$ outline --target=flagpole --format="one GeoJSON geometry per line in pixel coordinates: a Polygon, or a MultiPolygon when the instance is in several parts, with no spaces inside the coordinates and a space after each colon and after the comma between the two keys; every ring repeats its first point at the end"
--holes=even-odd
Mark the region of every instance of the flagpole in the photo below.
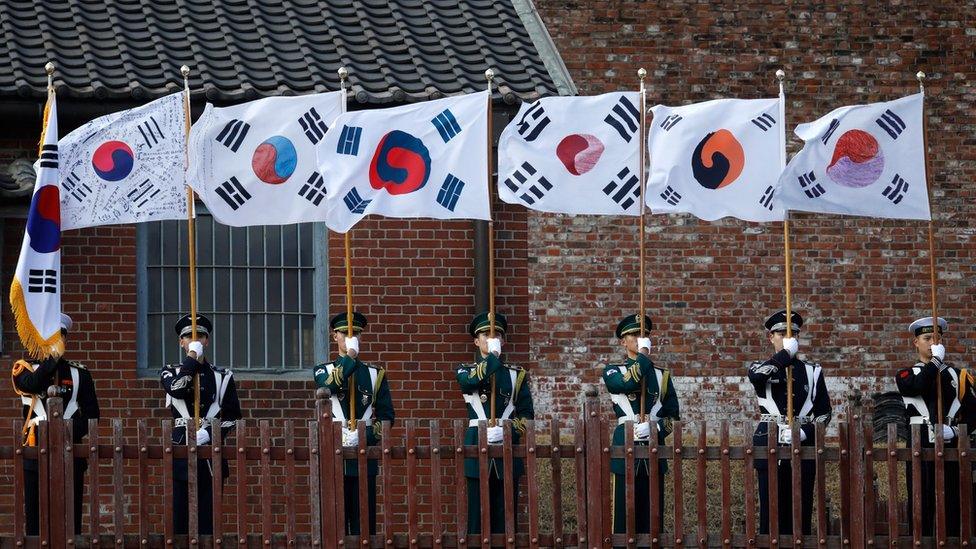
{"type": "MultiPolygon", "coordinates": [[[[918,70],[916,77],[919,83],[919,92],[923,94],[923,153],[925,158],[926,186],[930,211],[930,217],[928,225],[929,263],[930,270],[931,302],[934,344],[939,344],[941,340],[941,335],[939,331],[937,300],[937,280],[935,258],[934,229],[934,217],[932,213],[932,187],[930,177],[931,171],[928,150],[928,127],[927,118],[924,114],[924,80],[926,76],[924,72],[918,70]]],[[[937,383],[937,402],[939,413],[937,420],[937,427],[943,424],[942,391],[941,383],[937,383]]]]}
{"type": "MultiPolygon", "coordinates": [[[[196,280],[195,235],[195,218],[194,214],[195,200],[195,194],[191,186],[187,185],[188,244],[188,265],[191,331],[191,340],[197,340],[197,303],[196,280]]],[[[184,82],[184,97],[185,131],[188,140],[191,126],[190,93],[189,94],[188,76],[191,68],[184,64],[180,69],[184,82]]],[[[199,429],[201,425],[200,410],[200,377],[198,371],[194,376],[194,431],[199,429]]],[[[188,162],[188,142],[185,148],[185,162],[188,162]]],[[[186,441],[189,441],[190,433],[187,433],[186,441]]]]}
{"type": "MultiPolygon", "coordinates": [[[[353,326],[353,296],[351,254],[351,226],[344,235],[345,273],[347,325],[347,337],[353,337],[354,333],[353,326]]],[[[356,385],[355,374],[349,377],[349,428],[353,430],[357,429],[356,420],[356,385]]],[[[337,72],[340,79],[340,87],[342,98],[342,107],[341,112],[345,113],[347,109],[346,82],[348,71],[345,67],[340,67],[337,72]]]]}
{"type": "MultiPolygon", "coordinates": [[[[646,120],[646,104],[645,81],[647,71],[643,68],[639,68],[638,73],[640,84],[640,140],[638,144],[640,165],[639,169],[640,177],[639,218],[638,230],[639,254],[639,337],[643,337],[645,332],[645,247],[644,242],[645,212],[646,173],[645,142],[646,120]]],[[[639,419],[639,424],[645,421],[646,379],[642,377],[639,419]]]]}
{"type": "MultiPolygon", "coordinates": [[[[492,191],[492,145],[493,135],[492,112],[492,98],[494,71],[490,68],[484,72],[487,82],[488,95],[487,116],[487,132],[486,136],[488,193],[487,199],[489,218],[487,223],[488,227],[489,289],[489,337],[495,338],[495,300],[494,237],[492,203],[493,198],[492,191]]],[[[493,374],[491,378],[490,403],[490,419],[489,424],[493,427],[498,424],[495,418],[496,406],[496,379],[493,374]]]]}
{"type": "MultiPolygon", "coordinates": [[[[792,327],[792,270],[790,236],[790,230],[789,209],[784,214],[783,232],[784,240],[784,260],[786,315],[786,338],[793,338],[792,327]]],[[[778,69],[775,74],[779,84],[779,102],[780,116],[784,134],[786,125],[785,114],[785,94],[784,87],[785,71],[778,69]]],[[[788,424],[792,429],[793,423],[793,379],[792,372],[787,372],[787,416],[788,424]]],[[[780,151],[781,170],[785,168],[785,135],[780,151]]]]}

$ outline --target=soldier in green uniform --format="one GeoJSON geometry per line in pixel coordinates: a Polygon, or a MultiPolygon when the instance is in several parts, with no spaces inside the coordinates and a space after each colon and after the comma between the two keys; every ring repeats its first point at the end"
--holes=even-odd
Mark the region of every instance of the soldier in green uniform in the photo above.
{"type": "MultiPolygon", "coordinates": [[[[679,401],[668,370],[656,367],[649,357],[651,343],[648,336],[652,325],[649,317],[644,316],[644,332],[641,332],[640,315],[629,315],[618,323],[615,333],[627,356],[626,361],[620,364],[608,364],[604,369],[603,378],[610,395],[618,422],[611,441],[614,446],[624,446],[625,423],[631,420],[634,424],[635,445],[648,445],[650,433],[650,422],[656,422],[658,431],[658,444],[663,444],[672,429],[672,421],[679,418],[679,401]],[[641,409],[646,413],[642,419],[641,409]]],[[[636,533],[650,533],[649,463],[647,459],[637,459],[635,463],[635,493],[636,533]]],[[[613,498],[611,506],[614,533],[626,533],[627,516],[625,479],[626,467],[624,458],[611,459],[613,498]]],[[[666,464],[662,459],[659,463],[660,478],[657,511],[659,524],[663,524],[664,508],[664,487],[663,476],[667,470],[666,464]]]]}
{"type": "MultiPolygon", "coordinates": [[[[367,447],[378,445],[382,431],[380,422],[394,422],[394,408],[384,368],[359,361],[359,336],[348,337],[348,322],[346,312],[333,317],[330,322],[333,339],[338,347],[339,356],[333,362],[318,365],[313,369],[316,386],[329,389],[331,396],[333,419],[343,421],[343,447],[355,447],[359,445],[358,432],[355,427],[355,420],[362,420],[366,422],[367,447]]],[[[360,535],[358,466],[356,460],[346,460],[344,466],[344,494],[345,526],[347,535],[360,535]]],[[[367,466],[368,482],[368,501],[370,534],[376,534],[376,477],[379,469],[377,460],[370,459],[367,466]]],[[[367,324],[367,318],[356,311],[353,315],[353,334],[360,334],[367,324]]]]}
{"type": "MultiPolygon", "coordinates": [[[[532,398],[528,382],[528,372],[522,368],[505,362],[502,350],[504,335],[508,328],[507,318],[500,314],[495,314],[495,338],[489,337],[490,319],[488,311],[475,316],[469,326],[469,332],[478,350],[476,363],[459,365],[456,376],[467,407],[469,424],[465,437],[465,445],[478,445],[478,421],[491,419],[512,420],[512,444],[518,444],[525,429],[525,421],[534,418],[532,398]],[[495,407],[491,406],[493,380],[495,407]]],[[[490,533],[505,533],[503,463],[501,459],[489,459],[489,477],[490,533]]],[[[480,496],[479,465],[477,458],[466,458],[465,463],[465,475],[467,479],[468,507],[468,534],[482,533],[480,496]]],[[[519,478],[524,472],[523,459],[513,460],[513,491],[517,507],[519,478]]],[[[488,427],[488,444],[499,444],[503,442],[503,426],[488,427]]]]}

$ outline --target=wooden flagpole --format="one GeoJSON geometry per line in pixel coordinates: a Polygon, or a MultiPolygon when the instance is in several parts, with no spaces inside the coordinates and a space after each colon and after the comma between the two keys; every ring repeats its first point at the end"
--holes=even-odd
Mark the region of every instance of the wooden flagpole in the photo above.
{"type": "MultiPolygon", "coordinates": [[[[493,197],[492,190],[493,183],[492,178],[492,162],[493,158],[492,149],[493,134],[492,113],[492,98],[494,71],[489,68],[485,72],[488,90],[486,147],[487,151],[487,177],[488,181],[487,190],[488,208],[489,212],[488,229],[489,289],[489,337],[494,339],[496,330],[495,317],[495,299],[494,236],[492,204],[493,197]]],[[[493,427],[498,424],[495,418],[496,406],[496,376],[492,375],[491,379],[490,400],[490,414],[489,425],[493,427]]]]}
{"type": "MultiPolygon", "coordinates": [[[[789,210],[788,209],[784,215],[783,231],[784,237],[784,260],[786,315],[786,338],[793,338],[792,327],[792,271],[789,210]]],[[[780,68],[776,73],[776,77],[779,83],[779,98],[780,118],[782,122],[783,132],[785,133],[786,122],[785,117],[785,97],[784,86],[785,72],[780,68]]],[[[788,424],[792,429],[794,412],[793,397],[793,376],[792,371],[787,371],[787,416],[788,424]]],[[[785,168],[785,137],[780,152],[781,170],[785,168]]]]}
{"type": "MultiPolygon", "coordinates": [[[[197,340],[197,308],[195,238],[195,194],[191,186],[187,185],[188,242],[188,265],[191,331],[191,340],[197,340]]],[[[184,64],[180,69],[184,82],[185,132],[188,141],[191,125],[190,95],[188,83],[188,76],[191,68],[184,64]]],[[[200,376],[198,372],[194,376],[194,432],[201,427],[200,408],[200,376]]],[[[185,162],[188,162],[188,150],[185,146],[185,162]]],[[[187,444],[192,433],[187,432],[187,444]]]]}
{"type": "MultiPolygon", "coordinates": [[[[930,176],[931,170],[928,151],[928,125],[923,106],[923,152],[925,160],[926,185],[930,212],[930,218],[928,224],[928,235],[929,257],[933,335],[934,344],[940,344],[941,338],[938,321],[937,286],[937,276],[936,271],[934,235],[935,231],[934,217],[931,212],[932,198],[932,186],[930,176]]],[[[941,374],[936,384],[937,390],[937,404],[939,412],[937,419],[937,430],[940,431],[944,420],[941,374]]],[[[916,77],[919,83],[919,92],[924,95],[924,80],[926,76],[924,72],[918,70],[916,77]]]]}
{"type": "MultiPolygon", "coordinates": [[[[646,104],[645,81],[647,71],[643,68],[639,68],[638,73],[640,84],[640,95],[639,102],[641,114],[640,118],[639,162],[640,184],[638,236],[639,254],[639,338],[644,336],[645,328],[645,247],[644,240],[645,218],[646,168],[646,104]]],[[[642,377],[639,418],[639,423],[644,423],[646,414],[646,379],[642,377]]],[[[638,354],[640,349],[638,344],[638,354]]],[[[659,387],[659,391],[664,389],[659,387]]]]}
{"type": "MultiPolygon", "coordinates": [[[[345,273],[347,325],[347,337],[353,337],[354,333],[353,326],[353,295],[351,253],[351,228],[349,228],[344,235],[345,273]]],[[[356,414],[356,380],[355,374],[349,377],[348,397],[349,401],[349,428],[354,431],[357,427],[356,414]]],[[[346,80],[348,76],[348,70],[344,67],[340,67],[337,72],[340,79],[340,89],[342,93],[342,113],[346,112],[347,108],[346,85],[346,80]]]]}

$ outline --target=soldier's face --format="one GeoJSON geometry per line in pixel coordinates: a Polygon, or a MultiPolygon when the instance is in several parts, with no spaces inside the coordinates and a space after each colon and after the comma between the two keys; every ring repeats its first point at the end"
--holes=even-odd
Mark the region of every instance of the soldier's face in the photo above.
{"type": "MultiPolygon", "coordinates": [[[[487,356],[489,352],[488,349],[487,342],[489,338],[488,332],[482,332],[478,334],[478,337],[473,340],[475,347],[476,345],[483,356],[487,356]]],[[[499,332],[496,332],[496,338],[500,340],[503,346],[505,342],[504,335],[499,332]]]]}
{"type": "MultiPolygon", "coordinates": [[[[784,347],[783,340],[786,336],[785,331],[777,331],[773,332],[769,332],[769,339],[774,348],[775,352],[781,351],[784,347]]],[[[794,333],[794,338],[796,335],[794,333]]]]}
{"type": "MultiPolygon", "coordinates": [[[[927,361],[932,358],[931,347],[935,342],[935,338],[933,333],[928,333],[926,334],[922,334],[914,337],[913,343],[920,357],[927,361]]],[[[944,345],[944,341],[941,341],[944,345]]]]}
{"type": "MultiPolygon", "coordinates": [[[[181,337],[179,341],[181,347],[184,351],[187,351],[187,347],[192,340],[193,340],[190,334],[188,334],[181,337]]],[[[197,340],[201,342],[205,349],[208,345],[209,339],[207,335],[199,334],[197,340]]]]}
{"type": "MultiPolygon", "coordinates": [[[[638,342],[639,334],[635,333],[628,334],[620,338],[620,343],[629,355],[634,356],[638,353],[638,342]]],[[[645,337],[648,337],[648,332],[645,332],[645,337]]]]}
{"type": "MultiPolygon", "coordinates": [[[[345,341],[347,337],[347,331],[337,331],[339,330],[333,332],[333,340],[337,343],[340,354],[346,354],[347,350],[346,349],[345,341]]],[[[359,337],[361,341],[361,332],[354,332],[354,337],[359,337]]]]}

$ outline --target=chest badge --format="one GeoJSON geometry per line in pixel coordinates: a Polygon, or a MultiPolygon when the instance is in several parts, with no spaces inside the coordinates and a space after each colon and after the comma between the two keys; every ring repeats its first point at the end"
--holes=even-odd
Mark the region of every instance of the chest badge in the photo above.
{"type": "Polygon", "coordinates": [[[635,393],[629,393],[627,396],[630,401],[636,401],[638,397],[639,396],[635,393]]]}
{"type": "Polygon", "coordinates": [[[481,402],[484,403],[488,401],[488,395],[484,394],[481,394],[480,397],[481,402]]]}
{"type": "Polygon", "coordinates": [[[368,394],[363,394],[361,399],[363,405],[366,405],[370,398],[368,394]]]}

